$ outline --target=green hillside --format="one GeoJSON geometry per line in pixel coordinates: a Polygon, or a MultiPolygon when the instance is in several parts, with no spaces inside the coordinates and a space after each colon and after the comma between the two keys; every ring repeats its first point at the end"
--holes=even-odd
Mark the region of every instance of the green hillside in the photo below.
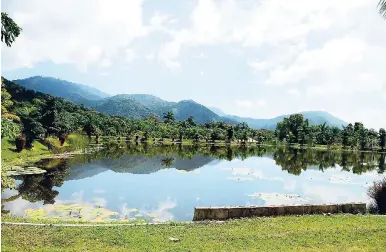
{"type": "Polygon", "coordinates": [[[86,102],[89,100],[99,100],[108,97],[109,95],[89,86],[70,82],[50,77],[35,76],[30,78],[14,80],[13,82],[17,83],[25,88],[56,96],[58,96],[77,103],[86,102]]]}
{"type": "MultiPolygon", "coordinates": [[[[145,94],[121,94],[110,97],[106,94],[96,89],[83,85],[48,77],[35,76],[25,79],[14,81],[26,88],[61,97],[72,101],[77,104],[82,104],[87,107],[93,108],[98,111],[112,115],[121,116],[136,119],[143,119],[155,114],[161,120],[165,112],[173,111],[176,121],[185,120],[192,115],[197,123],[202,123],[214,121],[222,121],[234,124],[241,122],[246,122],[251,127],[257,129],[275,129],[277,123],[290,115],[283,115],[269,119],[258,119],[235,116],[236,115],[228,115],[216,108],[208,108],[192,100],[185,100],[178,102],[173,102],[167,101],[153,95],[145,94]]],[[[316,125],[325,123],[329,126],[335,126],[340,128],[348,123],[324,111],[306,111],[301,113],[305,119],[308,119],[311,125],[316,125]]]]}
{"type": "Polygon", "coordinates": [[[132,98],[128,95],[117,95],[112,97],[104,99],[99,101],[95,108],[97,111],[111,115],[121,116],[128,117],[135,119],[141,119],[146,118],[154,114],[154,111],[153,111],[144,105],[132,98]]]}

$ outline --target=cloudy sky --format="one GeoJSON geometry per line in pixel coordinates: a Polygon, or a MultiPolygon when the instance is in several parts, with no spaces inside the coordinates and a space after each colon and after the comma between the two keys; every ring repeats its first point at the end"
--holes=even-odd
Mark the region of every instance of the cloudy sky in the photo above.
{"type": "Polygon", "coordinates": [[[2,75],[11,79],[22,78],[36,75],[51,76],[95,87],[109,94],[126,93],[150,93],[169,100],[193,99],[205,105],[218,107],[227,113],[258,118],[265,118],[307,110],[325,110],[347,121],[361,121],[371,128],[386,127],[386,20],[381,19],[377,9],[378,0],[290,0],[222,0],[171,0],[167,1],[149,0],[3,0],[1,7],[23,28],[23,32],[11,48],[2,47],[2,75]]]}

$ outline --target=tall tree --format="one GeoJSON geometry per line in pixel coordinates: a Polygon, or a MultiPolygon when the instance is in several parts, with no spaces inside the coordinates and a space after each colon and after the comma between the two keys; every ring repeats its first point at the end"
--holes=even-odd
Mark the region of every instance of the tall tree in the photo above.
{"type": "Polygon", "coordinates": [[[4,41],[6,45],[10,47],[11,45],[20,34],[20,33],[22,30],[8,15],[7,13],[3,12],[1,12],[1,21],[2,25],[1,32],[1,40],[3,43],[4,41]]]}
{"type": "Polygon", "coordinates": [[[169,111],[163,114],[164,122],[166,123],[170,123],[175,121],[174,113],[171,111],[169,111]]]}
{"type": "Polygon", "coordinates": [[[386,145],[386,130],[382,128],[379,131],[379,144],[382,150],[384,150],[386,145]]]}

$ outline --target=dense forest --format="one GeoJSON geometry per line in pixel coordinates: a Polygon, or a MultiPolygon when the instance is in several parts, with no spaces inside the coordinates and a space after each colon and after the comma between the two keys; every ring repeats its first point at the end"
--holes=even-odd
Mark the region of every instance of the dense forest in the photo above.
{"type": "Polygon", "coordinates": [[[234,124],[222,122],[212,122],[197,124],[194,117],[190,116],[187,120],[176,121],[173,111],[165,112],[162,120],[155,116],[150,116],[144,120],[131,119],[123,117],[107,115],[60,98],[26,89],[2,77],[2,137],[13,138],[20,136],[25,137],[26,147],[30,147],[33,139],[43,139],[49,137],[60,138],[63,142],[69,133],[76,132],[95,137],[104,136],[125,136],[127,140],[140,141],[171,139],[175,141],[182,141],[187,138],[195,141],[217,142],[221,141],[229,143],[236,141],[244,144],[250,142],[276,144],[296,144],[306,146],[324,145],[331,146],[340,145],[346,148],[366,150],[385,149],[386,133],[384,129],[377,131],[373,129],[368,129],[361,123],[349,124],[342,129],[324,124],[318,125],[312,125],[300,114],[294,114],[278,123],[275,131],[250,128],[247,123],[240,123],[234,124]]]}

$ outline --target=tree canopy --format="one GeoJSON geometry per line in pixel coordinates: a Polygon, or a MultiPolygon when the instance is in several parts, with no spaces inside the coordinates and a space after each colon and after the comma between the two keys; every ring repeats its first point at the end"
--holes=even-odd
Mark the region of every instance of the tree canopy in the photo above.
{"type": "Polygon", "coordinates": [[[13,19],[9,17],[7,13],[3,12],[1,12],[1,25],[2,23],[1,32],[1,41],[5,43],[6,45],[10,47],[15,40],[20,34],[22,30],[13,20],[13,19]]]}
{"type": "Polygon", "coordinates": [[[382,17],[386,19],[386,0],[380,0],[378,4],[379,9],[379,13],[383,16],[382,17]]]}

